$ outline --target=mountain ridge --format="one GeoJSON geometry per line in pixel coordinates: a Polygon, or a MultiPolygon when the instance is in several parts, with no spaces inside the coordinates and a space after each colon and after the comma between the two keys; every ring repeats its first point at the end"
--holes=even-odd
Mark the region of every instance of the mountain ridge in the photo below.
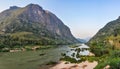
{"type": "Polygon", "coordinates": [[[24,7],[21,7],[13,6],[6,10],[0,13],[0,34],[1,34],[0,36],[2,40],[0,40],[0,44],[3,44],[8,45],[10,42],[13,46],[16,45],[21,45],[23,42],[23,45],[32,44],[69,44],[78,42],[76,38],[72,35],[70,29],[65,25],[64,24],[56,15],[49,11],[44,10],[43,8],[36,4],[30,4],[24,7]],[[6,40],[9,43],[5,43],[6,40]],[[9,41],[6,39],[10,39],[9,41]],[[21,34],[20,35],[20,36],[17,35],[21,34]],[[25,42],[27,43],[24,43],[25,42]]]}
{"type": "Polygon", "coordinates": [[[95,36],[91,39],[89,39],[91,40],[87,43],[91,45],[97,44],[101,44],[103,46],[109,46],[113,47],[113,46],[117,48],[120,48],[119,44],[120,46],[119,40],[120,42],[119,38],[120,34],[120,15],[117,19],[109,22],[101,29],[99,30],[95,36]]]}

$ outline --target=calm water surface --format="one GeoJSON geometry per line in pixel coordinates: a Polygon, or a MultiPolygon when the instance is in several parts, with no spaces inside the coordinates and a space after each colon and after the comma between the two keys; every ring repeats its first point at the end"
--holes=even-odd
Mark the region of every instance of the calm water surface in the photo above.
{"type": "MultiPolygon", "coordinates": [[[[0,69],[38,69],[38,68],[41,64],[45,64],[51,61],[59,61],[59,60],[61,57],[61,53],[65,53],[70,56],[71,56],[72,58],[71,54],[73,53],[77,53],[73,50],[71,52],[71,49],[73,49],[66,45],[62,45],[64,46],[59,46],[55,48],[45,49],[46,50],[32,51],[21,52],[7,53],[0,53],[0,69]],[[46,54],[41,56],[40,55],[40,54],[46,54]]],[[[78,54],[86,55],[90,52],[87,50],[83,50],[85,51],[82,51],[78,54]]],[[[73,57],[73,59],[74,58],[75,58],[77,57],[73,57]]]]}

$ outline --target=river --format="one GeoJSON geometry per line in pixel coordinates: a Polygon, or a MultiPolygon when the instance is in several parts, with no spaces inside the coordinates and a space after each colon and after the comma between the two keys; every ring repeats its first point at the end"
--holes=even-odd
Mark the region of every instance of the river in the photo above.
{"type": "MultiPolygon", "coordinates": [[[[71,54],[73,53],[77,53],[73,50],[71,50],[76,48],[72,48],[67,45],[62,45],[54,48],[52,48],[43,50],[33,51],[18,52],[8,53],[10,52],[6,53],[0,53],[0,69],[37,69],[41,66],[39,65],[45,64],[51,61],[59,61],[59,60],[61,57],[61,53],[65,53],[70,56],[72,57],[71,54]],[[45,55],[40,55],[40,54],[44,54],[45,55]]],[[[89,53],[89,51],[87,50],[83,50],[85,51],[80,51],[80,53],[78,54],[84,55],[88,55],[89,53]]],[[[84,44],[82,44],[77,47],[78,48],[83,47],[87,45],[84,44]]]]}

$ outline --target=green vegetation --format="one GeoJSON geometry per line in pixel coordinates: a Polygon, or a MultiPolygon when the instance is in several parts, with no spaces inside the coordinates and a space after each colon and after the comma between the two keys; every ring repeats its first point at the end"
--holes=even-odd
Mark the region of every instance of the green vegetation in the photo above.
{"type": "Polygon", "coordinates": [[[75,57],[75,53],[74,53],[70,55],[73,57],[75,57]]]}
{"type": "Polygon", "coordinates": [[[3,51],[8,51],[7,48],[11,49],[16,48],[16,46],[20,48],[25,46],[28,45],[62,45],[74,43],[78,42],[72,35],[69,29],[66,25],[63,24],[61,20],[51,13],[49,13],[45,10],[40,7],[39,5],[34,4],[30,4],[25,7],[19,8],[21,7],[11,8],[6,10],[1,13],[0,14],[0,51],[5,52],[3,51]],[[40,17],[38,13],[36,15],[35,11],[45,12],[41,14],[41,16],[40,17]],[[33,7],[38,7],[36,8],[31,8],[33,7]],[[46,23],[46,19],[48,20],[46,23]],[[41,8],[42,10],[38,9],[41,8]]]}
{"type": "Polygon", "coordinates": [[[117,51],[111,51],[111,54],[102,56],[101,57],[100,56],[98,61],[99,63],[95,69],[99,69],[103,68],[108,65],[110,65],[110,69],[119,69],[120,58],[118,54],[120,51],[116,50],[117,51]],[[116,54],[117,54],[117,55],[116,56],[116,54]]]}
{"type": "Polygon", "coordinates": [[[72,48],[76,48],[82,45],[80,44],[76,43],[78,44],[73,44],[68,47],[72,48]]]}
{"type": "Polygon", "coordinates": [[[88,60],[89,61],[94,61],[94,57],[90,57],[89,59],[89,56],[85,55],[81,55],[80,52],[88,49],[83,49],[81,50],[78,45],[81,45],[79,44],[73,44],[75,45],[70,45],[69,47],[71,52],[69,54],[68,51],[65,53],[61,53],[62,58],[59,60],[61,60],[72,63],[80,63],[80,62],[88,60]]]}
{"type": "Polygon", "coordinates": [[[71,63],[80,63],[82,61],[80,60],[76,60],[76,59],[69,56],[65,56],[63,57],[59,60],[67,61],[71,63]]]}
{"type": "MultiPolygon", "coordinates": [[[[78,57],[76,58],[80,58],[80,60],[76,60],[75,57],[74,59],[72,55],[72,57],[64,55],[63,56],[60,60],[61,60],[73,63],[79,63],[85,61],[93,62],[94,61],[101,61],[99,60],[100,58],[101,57],[89,56],[81,56],[77,54],[76,56],[78,57]]],[[[74,54],[75,53],[71,54],[74,55],[74,54]]]]}
{"type": "Polygon", "coordinates": [[[68,46],[71,48],[76,48],[80,46],[78,46],[74,44],[75,45],[68,46]]]}
{"type": "Polygon", "coordinates": [[[55,45],[27,45],[25,46],[20,46],[22,47],[16,46],[13,48],[8,48],[10,47],[6,48],[8,47],[2,48],[1,48],[0,52],[12,52],[25,51],[29,51],[40,50],[52,48],[58,47],[55,45]]]}
{"type": "Polygon", "coordinates": [[[46,64],[47,65],[53,65],[59,63],[57,62],[51,61],[46,64]]]}
{"type": "Polygon", "coordinates": [[[110,65],[110,69],[119,69],[120,57],[120,49],[119,45],[120,45],[119,41],[120,35],[116,34],[114,35],[108,36],[107,35],[105,39],[105,36],[103,41],[103,39],[99,39],[99,41],[98,42],[93,40],[89,42],[91,42],[89,45],[91,49],[91,52],[93,52],[97,58],[100,58],[97,60],[99,64],[97,65],[95,69],[99,69],[103,68],[108,65],[110,65]]]}
{"type": "Polygon", "coordinates": [[[98,59],[99,57],[99,60],[97,60],[99,63],[95,69],[101,69],[108,65],[110,65],[110,69],[120,69],[119,67],[120,59],[119,55],[120,53],[119,54],[120,50],[119,52],[120,48],[120,18],[119,18],[115,20],[110,22],[103,27],[103,28],[99,30],[97,34],[88,42],[88,46],[89,45],[91,49],[91,53],[92,51],[98,59]]]}
{"type": "Polygon", "coordinates": [[[108,65],[110,65],[110,69],[120,69],[120,18],[119,18],[115,20],[110,22],[105,26],[101,29],[99,31],[88,43],[89,47],[90,45],[91,51],[92,52],[93,52],[98,59],[99,57],[99,60],[97,60],[99,63],[95,69],[101,69],[108,65]]]}
{"type": "MultiPolygon", "coordinates": [[[[119,69],[120,57],[120,51],[118,47],[117,49],[117,47],[105,42],[104,43],[100,42],[99,43],[95,42],[92,42],[90,46],[91,46],[91,52],[93,52],[94,53],[96,58],[93,59],[97,59],[98,63],[99,63],[96,67],[95,69],[100,69],[106,67],[108,65],[110,65],[110,69],[119,69]]],[[[110,37],[109,39],[114,39],[112,38],[116,39],[114,37],[110,37]]],[[[107,37],[106,41],[108,39],[107,37]]]]}
{"type": "Polygon", "coordinates": [[[33,50],[31,49],[35,46],[43,46],[41,47],[40,48],[40,49],[44,48],[48,48],[49,46],[47,45],[57,45],[68,44],[64,42],[67,42],[63,40],[62,42],[62,40],[52,39],[45,37],[47,38],[41,37],[43,38],[35,36],[35,33],[33,36],[33,33],[27,32],[16,32],[18,33],[8,34],[4,35],[6,34],[0,34],[0,40],[1,38],[0,43],[0,52],[7,52],[12,49],[18,48],[19,49],[24,48],[28,50],[33,50]],[[29,46],[31,47],[28,47],[29,46]],[[43,47],[44,46],[46,47],[43,47]]]}

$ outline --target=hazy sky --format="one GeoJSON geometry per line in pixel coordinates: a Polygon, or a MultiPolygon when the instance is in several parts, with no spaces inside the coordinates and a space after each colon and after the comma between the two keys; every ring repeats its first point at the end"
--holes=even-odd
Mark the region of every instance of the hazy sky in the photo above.
{"type": "Polygon", "coordinates": [[[75,37],[83,38],[90,37],[94,35],[95,35],[95,33],[107,23],[112,20],[114,20],[120,16],[120,0],[1,0],[0,3],[0,12],[8,8],[10,7],[8,6],[12,6],[14,5],[22,7],[28,5],[26,4],[33,3],[38,4],[44,8],[46,10],[48,10],[52,12],[63,21],[65,25],[67,25],[70,29],[72,33],[75,37]]]}

